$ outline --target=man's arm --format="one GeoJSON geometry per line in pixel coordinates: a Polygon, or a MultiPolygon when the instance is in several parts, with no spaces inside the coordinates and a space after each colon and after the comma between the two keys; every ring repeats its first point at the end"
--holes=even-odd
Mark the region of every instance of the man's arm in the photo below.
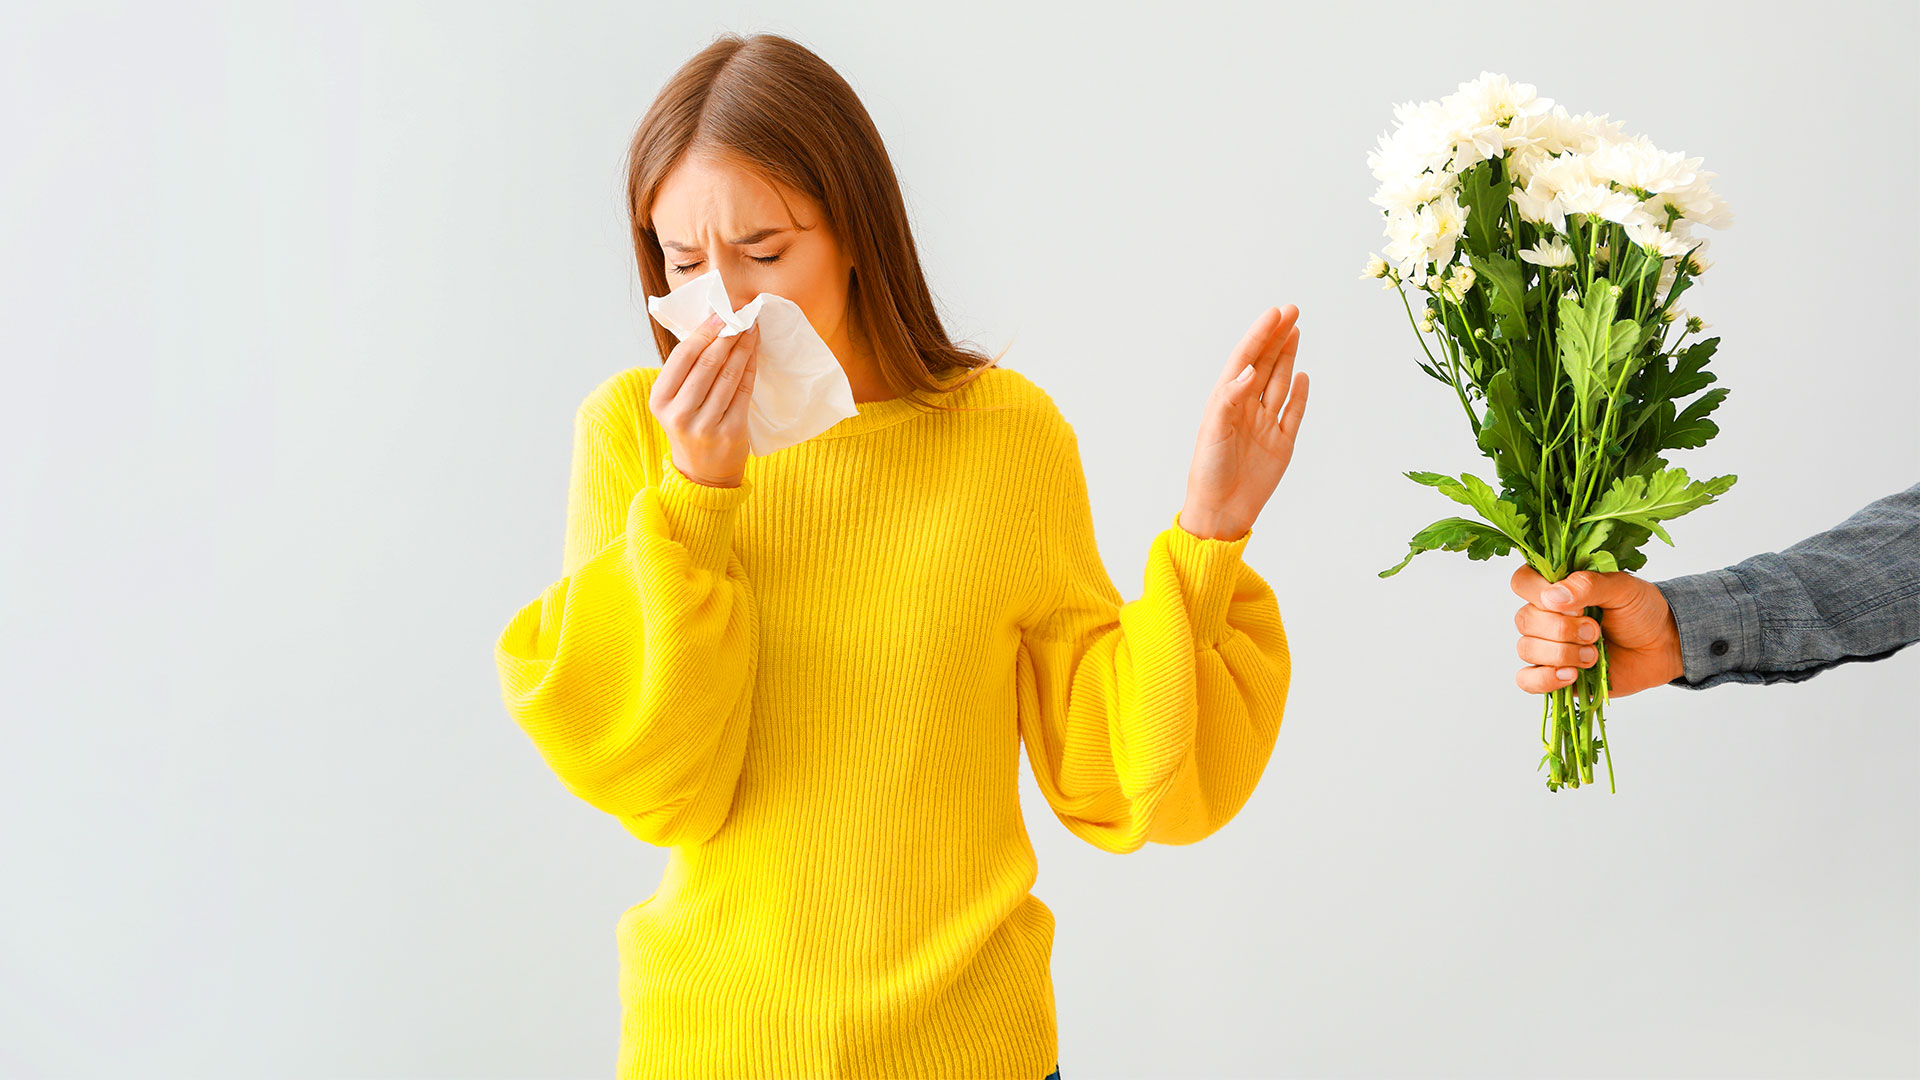
{"type": "Polygon", "coordinates": [[[1701,690],[1728,682],[1765,683],[1805,680],[1842,663],[1882,659],[1920,639],[1920,483],[1875,501],[1833,528],[1800,541],[1783,550],[1756,555],[1730,567],[1656,582],[1670,607],[1679,634],[1684,674],[1667,684],[1701,690]]]}

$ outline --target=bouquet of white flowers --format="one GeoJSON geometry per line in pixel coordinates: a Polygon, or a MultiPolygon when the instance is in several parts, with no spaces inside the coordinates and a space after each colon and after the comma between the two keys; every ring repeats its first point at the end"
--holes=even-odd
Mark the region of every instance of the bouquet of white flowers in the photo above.
{"type": "MultiPolygon", "coordinates": [[[[1427,359],[1421,370],[1452,387],[1471,424],[1480,451],[1493,460],[1500,491],[1473,474],[1405,473],[1475,511],[1481,520],[1450,516],[1417,532],[1405,559],[1379,576],[1391,576],[1423,550],[1453,550],[1481,560],[1517,549],[1548,582],[1580,570],[1633,570],[1646,562],[1638,548],[1652,535],[1673,544],[1661,523],[1711,502],[1735,483],[1733,474],[1698,482],[1665,461],[1662,451],[1700,447],[1719,430],[1708,417],[1728,393],[1720,387],[1680,404],[1716,380],[1705,367],[1720,339],[1685,340],[1706,326],[1675,303],[1707,266],[1694,227],[1725,228],[1732,218],[1698,159],[1666,152],[1593,114],[1575,116],[1506,76],[1484,73],[1440,101],[1397,106],[1397,126],[1369,156],[1389,242],[1362,274],[1399,291],[1427,359]],[[1407,299],[1409,284],[1419,291],[1419,315],[1407,299]]],[[[1543,700],[1541,734],[1550,790],[1592,782],[1597,751],[1605,750],[1611,790],[1612,766],[1603,724],[1608,685],[1604,634],[1595,664],[1543,700]]]]}

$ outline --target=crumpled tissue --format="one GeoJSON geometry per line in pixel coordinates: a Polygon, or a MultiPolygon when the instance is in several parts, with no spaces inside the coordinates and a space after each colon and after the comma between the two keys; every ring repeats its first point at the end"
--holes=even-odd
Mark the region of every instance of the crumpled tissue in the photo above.
{"type": "Polygon", "coordinates": [[[735,312],[717,268],[684,283],[666,295],[647,298],[648,313],[682,341],[696,330],[710,315],[717,313],[724,322],[716,337],[733,336],[759,324],[755,380],[748,406],[748,434],[752,452],[763,456],[818,435],[843,419],[859,415],[850,384],[840,363],[797,304],[776,294],[762,292],[735,312]]]}

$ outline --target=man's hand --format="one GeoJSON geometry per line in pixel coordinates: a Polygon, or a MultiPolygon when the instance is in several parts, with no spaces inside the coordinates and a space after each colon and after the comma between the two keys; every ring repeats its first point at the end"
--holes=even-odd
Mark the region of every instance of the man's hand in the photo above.
{"type": "Polygon", "coordinates": [[[1664,596],[1655,585],[1628,572],[1577,571],[1556,584],[1547,582],[1532,566],[1523,563],[1511,578],[1512,591],[1527,602],[1516,613],[1515,622],[1520,634],[1516,652],[1531,665],[1518,670],[1515,681],[1526,692],[1544,694],[1570,684],[1576,676],[1575,668],[1591,667],[1598,660],[1594,642],[1604,632],[1608,654],[1608,696],[1623,697],[1646,688],[1662,685],[1684,674],[1678,629],[1664,596]],[[1599,622],[1583,613],[1588,606],[1602,609],[1599,622]]]}

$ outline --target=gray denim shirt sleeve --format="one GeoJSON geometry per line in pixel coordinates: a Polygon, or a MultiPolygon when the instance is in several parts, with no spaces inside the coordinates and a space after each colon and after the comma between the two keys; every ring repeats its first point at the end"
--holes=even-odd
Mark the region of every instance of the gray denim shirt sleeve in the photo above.
{"type": "Polygon", "coordinates": [[[1803,681],[1841,663],[1884,659],[1920,638],[1920,484],[1867,505],[1836,527],[1800,541],[1779,552],[1762,553],[1726,568],[1656,582],[1672,611],[1679,634],[1684,674],[1668,685],[1704,690],[1727,682],[1762,683],[1803,681]]]}

